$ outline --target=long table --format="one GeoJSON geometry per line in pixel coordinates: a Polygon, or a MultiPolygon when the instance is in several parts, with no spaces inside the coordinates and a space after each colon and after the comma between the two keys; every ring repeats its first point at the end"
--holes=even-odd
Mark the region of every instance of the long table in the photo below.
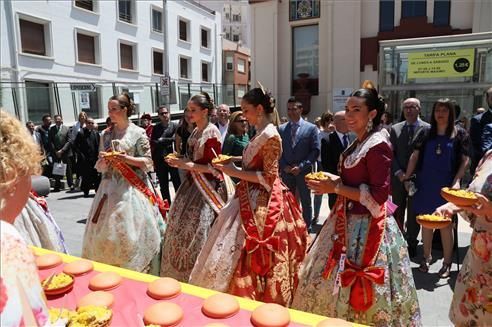
{"type": "MultiPolygon", "coordinates": [[[[123,277],[123,281],[121,285],[110,291],[115,297],[115,302],[112,308],[113,312],[112,326],[143,326],[142,319],[143,313],[147,307],[159,301],[147,296],[147,284],[159,278],[159,277],[129,270],[93,261],[94,270],[86,275],[76,277],[73,289],[64,295],[53,297],[48,297],[48,306],[56,308],[61,307],[74,310],[78,299],[91,292],[88,286],[89,280],[98,273],[112,271],[123,277]]],[[[252,310],[264,303],[243,298],[236,297],[241,309],[235,316],[225,319],[213,319],[204,315],[201,310],[203,299],[219,292],[181,282],[182,293],[176,297],[165,301],[173,302],[181,306],[184,312],[184,317],[179,326],[203,326],[210,323],[220,323],[231,326],[252,326],[250,319],[252,310]]],[[[329,318],[296,310],[289,309],[291,320],[290,326],[314,326],[320,322],[329,318]]],[[[50,253],[54,253],[62,256],[63,264],[53,268],[38,271],[41,279],[62,271],[64,264],[79,260],[80,258],[36,247],[32,247],[34,253],[39,256],[50,253]]],[[[339,324],[341,320],[333,320],[333,327],[339,324]]],[[[352,326],[362,326],[352,322],[352,326]]]]}

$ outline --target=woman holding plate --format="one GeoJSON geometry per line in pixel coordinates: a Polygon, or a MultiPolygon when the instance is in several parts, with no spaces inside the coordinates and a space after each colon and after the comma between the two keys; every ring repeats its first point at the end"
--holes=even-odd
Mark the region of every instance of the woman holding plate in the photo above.
{"type": "Polygon", "coordinates": [[[436,214],[448,217],[458,213],[471,224],[473,230],[470,249],[467,253],[457,278],[449,316],[455,326],[486,326],[492,322],[492,203],[492,150],[489,150],[482,159],[475,173],[474,178],[467,190],[475,193],[478,199],[475,205],[467,207],[459,207],[451,203],[447,203],[436,209],[436,214]]]}
{"type": "Polygon", "coordinates": [[[294,297],[293,308],[368,325],[385,326],[421,326],[420,311],[405,240],[392,215],[392,207],[388,200],[390,185],[390,171],[392,156],[391,146],[385,135],[378,130],[385,103],[374,88],[362,88],[352,93],[345,105],[345,117],[349,130],[355,133],[358,138],[342,153],[339,165],[339,176],[326,173],[327,180],[308,180],[307,184],[316,194],[337,193],[337,200],[329,216],[309,251],[301,272],[299,287],[294,297]]]}
{"type": "Polygon", "coordinates": [[[163,201],[152,191],[151,183],[146,173],[153,170],[149,141],[144,129],[138,127],[129,120],[133,112],[134,106],[128,95],[124,93],[117,96],[111,97],[108,102],[108,112],[113,124],[102,132],[100,146],[100,155],[95,167],[102,175],[102,180],[89,213],[84,236],[82,256],[88,259],[142,272],[158,274],[161,244],[161,240],[165,229],[163,218],[165,214],[163,201]]]}

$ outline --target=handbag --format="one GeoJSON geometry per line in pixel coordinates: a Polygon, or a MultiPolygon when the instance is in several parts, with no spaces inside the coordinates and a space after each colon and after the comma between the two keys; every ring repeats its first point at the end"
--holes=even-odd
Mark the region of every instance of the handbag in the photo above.
{"type": "Polygon", "coordinates": [[[61,176],[65,176],[66,172],[67,164],[60,162],[56,162],[55,164],[54,162],[52,173],[54,175],[61,176]]]}

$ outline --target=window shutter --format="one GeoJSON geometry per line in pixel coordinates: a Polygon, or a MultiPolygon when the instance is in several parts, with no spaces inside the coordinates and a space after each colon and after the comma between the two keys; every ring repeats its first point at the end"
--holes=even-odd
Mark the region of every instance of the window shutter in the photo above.
{"type": "Polygon", "coordinates": [[[94,37],[92,36],[77,33],[77,39],[78,57],[78,61],[87,63],[96,64],[95,55],[94,37]]]}
{"type": "Polygon", "coordinates": [[[22,47],[22,52],[27,53],[46,56],[45,38],[44,31],[44,25],[21,19],[20,20],[21,41],[22,47]]]}
{"type": "Polygon", "coordinates": [[[121,68],[133,70],[134,69],[133,62],[133,47],[130,45],[125,44],[121,43],[120,46],[120,54],[121,68]]]}

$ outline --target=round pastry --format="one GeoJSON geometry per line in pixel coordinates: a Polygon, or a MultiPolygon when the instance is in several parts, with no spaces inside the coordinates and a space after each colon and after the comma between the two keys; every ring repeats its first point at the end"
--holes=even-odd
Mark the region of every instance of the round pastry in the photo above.
{"type": "Polygon", "coordinates": [[[472,206],[478,202],[478,199],[474,192],[462,189],[454,189],[445,187],[441,189],[441,195],[445,200],[454,204],[458,206],[466,206],[464,207],[472,206]]]}
{"type": "Polygon", "coordinates": [[[49,269],[57,266],[61,264],[62,263],[62,259],[59,255],[53,254],[47,254],[40,256],[36,257],[36,264],[38,268],[38,269],[42,270],[43,269],[49,269]]]}
{"type": "Polygon", "coordinates": [[[174,303],[170,302],[159,302],[152,305],[145,310],[144,315],[144,321],[146,325],[151,324],[162,326],[174,326],[181,322],[183,318],[183,311],[180,306],[174,303]]]}
{"type": "Polygon", "coordinates": [[[91,261],[85,260],[79,260],[72,262],[64,266],[63,271],[64,272],[71,275],[78,276],[83,275],[93,270],[93,265],[91,261]]]}
{"type": "Polygon", "coordinates": [[[207,324],[203,327],[228,327],[230,326],[222,323],[210,323],[208,324],[207,324]]]}
{"type": "Polygon", "coordinates": [[[105,272],[97,275],[91,278],[89,282],[89,287],[90,289],[95,291],[100,290],[110,290],[115,288],[120,285],[122,281],[122,277],[118,274],[114,272],[105,272]]]}
{"type": "Polygon", "coordinates": [[[290,315],[287,309],[280,305],[272,303],[268,303],[262,305],[258,307],[252,312],[251,319],[252,324],[256,327],[282,327],[287,326],[290,322],[290,315]]]}
{"type": "Polygon", "coordinates": [[[326,319],[321,321],[315,326],[318,327],[325,327],[338,326],[336,327],[352,326],[352,324],[344,320],[335,318],[328,318],[326,319]]]}
{"type": "Polygon", "coordinates": [[[151,297],[158,300],[162,299],[166,299],[175,297],[181,293],[181,287],[180,283],[176,280],[168,277],[164,277],[156,280],[148,284],[147,294],[151,297]]]}
{"type": "Polygon", "coordinates": [[[417,223],[426,228],[431,229],[441,229],[446,227],[453,221],[449,218],[437,215],[433,215],[427,214],[429,215],[420,215],[416,217],[416,219],[417,223]]]}
{"type": "Polygon", "coordinates": [[[202,312],[207,316],[213,318],[222,319],[230,317],[236,314],[240,309],[239,304],[237,300],[234,296],[227,294],[221,293],[217,293],[207,298],[203,303],[202,308],[202,312]]]}
{"type": "Polygon", "coordinates": [[[310,180],[326,180],[329,178],[322,172],[312,172],[305,175],[305,179],[310,180]]]}
{"type": "Polygon", "coordinates": [[[77,308],[88,306],[99,306],[106,307],[110,308],[113,305],[114,301],[114,297],[111,293],[103,291],[96,291],[87,294],[78,300],[77,304],[77,308]]]}

